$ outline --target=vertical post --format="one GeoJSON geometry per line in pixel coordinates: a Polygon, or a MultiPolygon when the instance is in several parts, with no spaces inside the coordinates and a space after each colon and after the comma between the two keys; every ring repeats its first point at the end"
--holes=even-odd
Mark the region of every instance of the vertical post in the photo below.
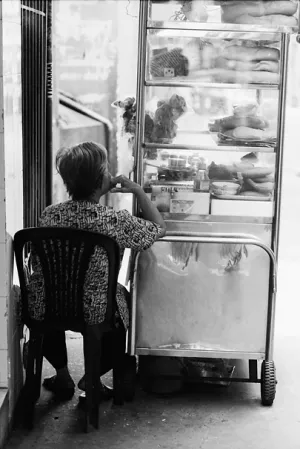
{"type": "Polygon", "coordinates": [[[46,185],[46,207],[52,203],[52,185],[53,181],[52,176],[53,172],[52,168],[53,164],[52,127],[53,121],[53,78],[52,49],[52,0],[47,0],[46,21],[46,68],[46,146],[46,179],[45,177],[46,185]]]}
{"type": "MultiPolygon", "coordinates": [[[[136,182],[140,184],[142,180],[143,154],[142,149],[142,145],[144,138],[144,125],[145,119],[144,115],[145,97],[145,72],[146,60],[147,38],[147,25],[149,2],[148,0],[140,1],[139,22],[138,45],[137,83],[136,102],[137,107],[136,118],[135,150],[135,156],[134,179],[136,182]]],[[[136,199],[133,204],[133,214],[136,215],[138,213],[136,199]]]]}
{"type": "MultiPolygon", "coordinates": [[[[274,221],[272,233],[272,249],[274,252],[276,260],[278,260],[278,251],[280,224],[280,213],[282,189],[282,173],[283,157],[284,135],[285,122],[286,102],[288,54],[290,38],[289,34],[282,33],[281,38],[281,61],[280,68],[281,74],[279,95],[278,108],[278,126],[277,141],[276,164],[277,169],[275,195],[275,200],[274,221]]],[[[275,314],[276,292],[274,286],[274,280],[271,272],[270,272],[269,295],[267,319],[266,344],[266,360],[272,360],[273,355],[275,314]]]]}

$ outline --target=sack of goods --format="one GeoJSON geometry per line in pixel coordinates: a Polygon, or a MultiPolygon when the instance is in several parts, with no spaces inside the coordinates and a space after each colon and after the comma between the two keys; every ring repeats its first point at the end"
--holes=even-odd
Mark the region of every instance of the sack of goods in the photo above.
{"type": "Polygon", "coordinates": [[[254,1],[248,0],[224,0],[216,2],[221,5],[221,19],[223,23],[242,24],[251,24],[266,27],[281,27],[279,26],[295,27],[298,25],[298,21],[295,15],[298,7],[297,2],[290,0],[272,0],[274,1],[258,0],[254,1]]]}
{"type": "Polygon", "coordinates": [[[169,51],[167,48],[158,50],[160,52],[153,52],[153,56],[150,63],[150,72],[153,77],[166,77],[183,76],[187,76],[189,72],[189,67],[188,60],[182,53],[183,50],[180,48],[175,48],[169,51]]]}

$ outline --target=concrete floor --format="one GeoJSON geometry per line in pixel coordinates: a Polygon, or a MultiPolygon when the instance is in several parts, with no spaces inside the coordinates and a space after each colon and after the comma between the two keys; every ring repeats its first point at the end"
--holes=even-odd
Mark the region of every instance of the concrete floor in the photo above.
{"type": "MultiPolygon", "coordinates": [[[[185,449],[300,449],[300,329],[299,322],[300,318],[299,291],[300,243],[299,225],[300,215],[300,176],[300,154],[295,133],[299,117],[295,115],[294,120],[290,121],[296,127],[287,129],[287,134],[290,138],[289,151],[285,158],[281,237],[275,347],[274,359],[276,364],[278,381],[277,394],[273,407],[267,408],[260,406],[260,385],[246,384],[233,384],[227,388],[208,387],[194,388],[179,395],[166,399],[154,397],[138,390],[135,402],[118,409],[107,402],[101,406],[100,429],[87,434],[82,434],[82,424],[80,412],[77,407],[78,393],[70,403],[57,404],[52,401],[50,393],[44,391],[37,407],[35,430],[28,434],[18,428],[14,431],[6,449],[25,449],[33,447],[37,449],[65,449],[66,447],[128,449],[180,448],[185,449]]],[[[82,340],[75,335],[68,340],[70,367],[75,380],[78,381],[82,374],[82,340]]],[[[45,375],[51,374],[51,368],[45,364],[45,375]]],[[[242,370],[247,366],[241,365],[242,370]]]]}

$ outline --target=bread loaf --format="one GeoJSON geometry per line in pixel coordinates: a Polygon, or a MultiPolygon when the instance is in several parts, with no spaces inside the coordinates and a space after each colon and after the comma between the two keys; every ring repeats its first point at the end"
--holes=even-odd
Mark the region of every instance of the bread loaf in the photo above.
{"type": "Polygon", "coordinates": [[[244,14],[229,22],[237,24],[251,24],[263,26],[268,27],[276,27],[281,26],[292,27],[296,27],[298,24],[298,19],[293,16],[288,16],[277,14],[265,16],[258,17],[254,17],[250,15],[244,14]]]}
{"type": "Polygon", "coordinates": [[[279,62],[273,61],[240,61],[232,60],[221,57],[216,60],[216,67],[233,70],[240,71],[265,71],[269,72],[278,73],[279,71],[279,62]]]}
{"type": "Polygon", "coordinates": [[[224,136],[236,139],[257,140],[262,140],[264,136],[264,132],[263,130],[250,128],[250,127],[241,126],[234,129],[223,132],[224,136]]]}
{"type": "Polygon", "coordinates": [[[233,60],[244,61],[242,62],[249,61],[278,61],[280,57],[280,53],[277,48],[267,47],[258,47],[246,48],[242,46],[233,46],[226,47],[223,52],[223,57],[227,59],[233,60]]]}
{"type": "Polygon", "coordinates": [[[242,1],[237,3],[224,5],[222,8],[222,22],[232,23],[238,18],[242,16],[247,15],[254,17],[259,17],[273,15],[292,16],[296,13],[297,9],[297,4],[292,2],[288,0],[283,1],[279,0],[274,1],[242,1]]]}
{"type": "Polygon", "coordinates": [[[218,131],[222,132],[242,126],[252,128],[265,130],[268,126],[268,122],[261,117],[247,116],[229,116],[215,121],[215,126],[218,127],[218,131]]]}
{"type": "Polygon", "coordinates": [[[260,71],[243,71],[225,70],[221,70],[212,76],[215,82],[226,83],[254,84],[279,84],[279,74],[270,72],[260,71]]]}

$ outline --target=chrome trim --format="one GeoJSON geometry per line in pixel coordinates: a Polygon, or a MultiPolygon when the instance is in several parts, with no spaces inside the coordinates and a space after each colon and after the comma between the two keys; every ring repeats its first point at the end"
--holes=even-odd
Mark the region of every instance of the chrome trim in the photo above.
{"type": "Polygon", "coordinates": [[[248,224],[263,225],[261,224],[271,225],[273,221],[272,217],[254,217],[236,216],[214,215],[205,215],[187,214],[173,213],[165,212],[161,212],[162,217],[166,221],[170,221],[193,222],[198,221],[208,223],[223,223],[228,224],[232,223],[241,224],[248,224]]]}
{"type": "Polygon", "coordinates": [[[256,147],[244,146],[246,147],[238,146],[230,146],[224,145],[208,147],[208,146],[203,147],[196,145],[174,144],[147,143],[144,143],[143,146],[144,148],[155,149],[185,150],[206,151],[221,151],[226,152],[224,151],[245,152],[245,153],[252,152],[261,152],[274,153],[277,147],[256,147]]]}
{"type": "MultiPolygon", "coordinates": [[[[145,99],[144,84],[146,68],[147,31],[147,24],[149,1],[145,0],[140,2],[139,19],[139,30],[138,34],[139,44],[138,60],[137,75],[136,107],[136,122],[135,145],[134,181],[140,184],[141,183],[143,159],[142,144],[144,140],[144,111],[145,99]]],[[[136,198],[133,202],[133,215],[137,215],[138,210],[136,198]]]]}
{"type": "Polygon", "coordinates": [[[164,79],[153,81],[155,80],[148,80],[145,82],[145,86],[150,87],[150,86],[155,87],[200,87],[210,89],[228,89],[251,90],[255,90],[259,89],[264,90],[279,90],[279,84],[246,84],[224,83],[212,83],[197,81],[188,80],[188,77],[186,77],[187,80],[179,81],[177,77],[175,82],[170,79],[164,79]]]}
{"type": "Polygon", "coordinates": [[[130,324],[128,335],[128,351],[130,355],[136,355],[136,316],[137,296],[136,283],[138,260],[139,262],[140,253],[132,254],[132,258],[131,263],[132,261],[133,270],[132,281],[130,287],[131,297],[130,324]]]}
{"type": "Polygon", "coordinates": [[[298,27],[296,39],[297,43],[300,43],[300,0],[298,0],[298,27]]]}
{"type": "MultiPolygon", "coordinates": [[[[281,86],[278,105],[278,137],[277,135],[278,148],[276,156],[276,165],[277,171],[276,175],[275,190],[274,219],[272,237],[272,249],[274,252],[276,259],[278,259],[278,249],[279,243],[280,221],[281,203],[282,181],[283,156],[284,140],[285,116],[286,110],[287,80],[288,60],[288,56],[290,37],[288,34],[282,34],[281,43],[281,86]]],[[[272,360],[273,356],[274,344],[275,305],[275,300],[270,291],[270,296],[268,306],[266,341],[266,360],[272,360]]]]}
{"type": "Polygon", "coordinates": [[[166,356],[185,357],[217,358],[240,359],[252,359],[260,360],[264,358],[264,352],[257,352],[253,353],[251,352],[229,351],[220,351],[212,349],[210,350],[194,350],[166,349],[157,348],[153,349],[151,348],[137,347],[135,354],[138,355],[166,356]]]}
{"type": "Polygon", "coordinates": [[[298,31],[298,27],[288,27],[284,26],[272,27],[260,27],[256,25],[215,23],[186,22],[175,22],[153,21],[149,20],[147,24],[147,29],[160,30],[172,30],[203,31],[217,31],[221,33],[222,31],[226,32],[247,33],[264,33],[268,34],[285,33],[295,33],[298,31]]]}

